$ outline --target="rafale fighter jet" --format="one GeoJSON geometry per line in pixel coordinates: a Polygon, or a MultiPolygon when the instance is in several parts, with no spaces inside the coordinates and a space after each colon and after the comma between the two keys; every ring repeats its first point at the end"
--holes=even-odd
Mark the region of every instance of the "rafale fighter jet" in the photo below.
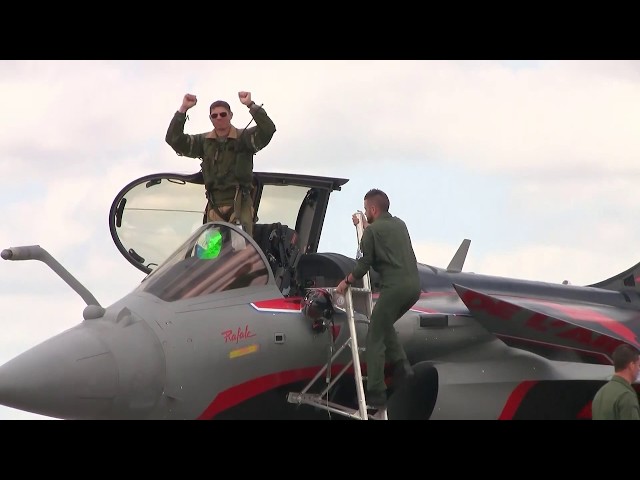
{"type": "MultiPolygon", "coordinates": [[[[358,375],[366,376],[366,363],[356,363],[345,347],[353,336],[363,347],[369,314],[379,290],[379,277],[372,269],[368,291],[362,279],[353,285],[352,309],[345,308],[345,299],[332,290],[353,266],[355,258],[317,251],[329,198],[348,181],[341,178],[256,172],[253,196],[257,222],[252,237],[234,224],[219,222],[204,223],[204,190],[201,174],[154,173],[129,183],[115,198],[108,218],[114,243],[129,263],[148,275],[129,294],[106,308],[39,245],[8,248],[1,252],[4,260],[38,259],[46,263],[87,302],[82,321],[0,366],[0,404],[51,417],[66,419],[348,419],[318,405],[298,401],[307,394],[326,394],[326,403],[358,409],[358,375]],[[349,319],[355,317],[355,335],[351,335],[349,319]]],[[[416,374],[389,395],[388,419],[590,419],[590,402],[597,389],[612,376],[611,351],[623,341],[640,349],[640,265],[594,285],[578,286],[530,281],[462,272],[470,241],[464,240],[446,269],[419,263],[423,292],[420,300],[394,325],[416,374]]]]}

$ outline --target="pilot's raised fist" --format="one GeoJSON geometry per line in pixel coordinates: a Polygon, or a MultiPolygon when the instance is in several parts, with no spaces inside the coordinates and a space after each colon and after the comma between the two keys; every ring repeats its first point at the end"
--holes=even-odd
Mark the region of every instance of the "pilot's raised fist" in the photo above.
{"type": "Polygon", "coordinates": [[[185,111],[189,109],[197,104],[197,98],[195,95],[189,94],[188,93],[184,95],[182,103],[182,108],[185,111]]]}
{"type": "Polygon", "coordinates": [[[243,105],[249,105],[251,102],[251,94],[250,92],[240,91],[238,94],[240,101],[243,105]]]}

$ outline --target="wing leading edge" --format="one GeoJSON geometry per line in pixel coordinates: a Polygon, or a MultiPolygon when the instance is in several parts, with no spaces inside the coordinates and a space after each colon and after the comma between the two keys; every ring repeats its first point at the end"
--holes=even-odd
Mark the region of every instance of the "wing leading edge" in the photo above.
{"type": "Polygon", "coordinates": [[[628,343],[640,349],[640,343],[635,332],[640,331],[640,312],[621,310],[611,306],[516,296],[489,294],[455,284],[453,285],[461,299],[478,322],[508,345],[533,352],[554,360],[579,361],[589,363],[612,364],[611,353],[621,343],[628,343]]]}

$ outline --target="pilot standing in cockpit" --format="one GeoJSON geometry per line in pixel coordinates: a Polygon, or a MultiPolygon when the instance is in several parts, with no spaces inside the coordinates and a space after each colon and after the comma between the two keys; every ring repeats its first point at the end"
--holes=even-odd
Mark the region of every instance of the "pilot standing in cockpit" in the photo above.
{"type": "Polygon", "coordinates": [[[241,103],[247,107],[257,125],[239,130],[231,124],[233,114],[228,103],[222,100],[214,101],[209,108],[209,117],[214,127],[213,131],[194,135],[184,134],[186,112],[197,103],[196,95],[185,94],[181,105],[171,121],[166,134],[166,141],[178,155],[202,159],[201,165],[207,200],[205,215],[206,221],[222,220],[232,223],[240,223],[246,232],[252,235],[254,222],[253,201],[251,194],[253,183],[253,156],[270,142],[276,130],[275,125],[261,106],[252,101],[250,92],[240,91],[238,95],[241,103]]]}
{"type": "MultiPolygon", "coordinates": [[[[367,367],[367,382],[366,403],[373,408],[385,408],[387,401],[386,385],[384,379],[385,358],[393,367],[393,378],[412,377],[413,371],[394,328],[394,323],[401,317],[418,301],[421,291],[417,262],[408,230],[404,221],[388,212],[390,203],[387,195],[379,189],[372,189],[364,196],[364,211],[368,224],[365,229],[360,244],[361,256],[357,259],[353,271],[337,286],[336,291],[341,294],[357,279],[361,278],[373,267],[380,276],[381,291],[372,312],[367,334],[365,356],[367,367]]],[[[353,223],[357,224],[356,216],[353,223]]]]}

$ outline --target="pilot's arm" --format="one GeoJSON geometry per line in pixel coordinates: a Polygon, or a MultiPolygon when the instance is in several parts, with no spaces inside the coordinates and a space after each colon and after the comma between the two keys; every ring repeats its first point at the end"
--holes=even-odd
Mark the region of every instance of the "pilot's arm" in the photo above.
{"type": "Polygon", "coordinates": [[[249,107],[249,111],[256,123],[255,126],[247,128],[243,135],[243,141],[248,149],[254,154],[269,144],[276,130],[276,127],[274,123],[267,114],[263,107],[251,102],[251,106],[249,107]]]}
{"type": "Polygon", "coordinates": [[[200,158],[204,156],[203,142],[204,134],[190,135],[184,133],[184,126],[186,122],[186,113],[176,111],[171,121],[166,134],[165,140],[174,150],[178,155],[193,158],[200,158]]]}

